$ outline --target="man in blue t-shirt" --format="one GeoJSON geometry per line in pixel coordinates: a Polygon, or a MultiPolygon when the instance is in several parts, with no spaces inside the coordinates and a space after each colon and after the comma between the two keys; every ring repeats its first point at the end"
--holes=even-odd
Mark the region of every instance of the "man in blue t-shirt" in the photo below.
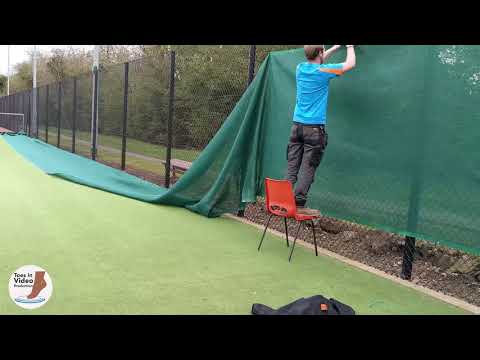
{"type": "Polygon", "coordinates": [[[328,141],[327,134],[325,130],[329,83],[330,80],[354,68],[356,59],[353,45],[347,45],[347,56],[345,62],[334,64],[324,64],[327,58],[341,46],[335,45],[326,51],[323,45],[305,45],[304,48],[307,61],[299,64],[296,69],[296,82],[297,86],[296,103],[293,120],[287,152],[288,165],[287,178],[295,188],[295,195],[298,212],[309,215],[319,215],[318,210],[306,208],[307,195],[311,185],[314,181],[315,172],[320,163],[328,141]]]}

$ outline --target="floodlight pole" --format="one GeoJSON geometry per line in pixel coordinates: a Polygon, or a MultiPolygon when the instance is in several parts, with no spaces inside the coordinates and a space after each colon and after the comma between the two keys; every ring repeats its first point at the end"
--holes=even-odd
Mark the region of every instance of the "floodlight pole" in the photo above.
{"type": "Polygon", "coordinates": [[[32,121],[30,125],[34,125],[34,129],[33,129],[35,134],[38,134],[37,130],[38,126],[37,121],[37,89],[37,83],[36,79],[37,71],[37,48],[35,44],[34,46],[33,55],[32,74],[33,78],[32,101],[32,121]]]}
{"type": "Polygon", "coordinates": [[[11,95],[10,94],[9,92],[10,88],[10,45],[8,45],[7,58],[7,96],[11,95]]]}

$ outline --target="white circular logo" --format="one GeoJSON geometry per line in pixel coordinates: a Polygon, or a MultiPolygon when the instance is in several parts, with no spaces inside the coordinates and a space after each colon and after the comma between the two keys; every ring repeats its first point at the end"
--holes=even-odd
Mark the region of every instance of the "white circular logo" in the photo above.
{"type": "Polygon", "coordinates": [[[51,278],[45,270],[35,265],[27,265],[19,268],[11,275],[9,283],[9,293],[13,302],[19,306],[26,309],[33,309],[41,307],[48,301],[52,294],[53,290],[53,286],[51,278]]]}

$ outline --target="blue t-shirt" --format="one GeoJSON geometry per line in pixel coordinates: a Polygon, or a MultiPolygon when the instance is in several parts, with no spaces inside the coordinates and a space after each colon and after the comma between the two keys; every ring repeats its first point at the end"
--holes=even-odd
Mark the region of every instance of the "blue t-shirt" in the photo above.
{"type": "Polygon", "coordinates": [[[300,123],[309,124],[326,124],[326,115],[328,96],[329,80],[342,74],[343,64],[317,64],[305,62],[299,64],[296,69],[296,81],[297,89],[295,110],[293,120],[300,123]]]}

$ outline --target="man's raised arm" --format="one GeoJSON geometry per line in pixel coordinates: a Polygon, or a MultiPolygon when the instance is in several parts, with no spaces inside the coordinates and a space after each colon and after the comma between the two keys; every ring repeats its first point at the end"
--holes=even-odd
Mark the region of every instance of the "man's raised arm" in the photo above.
{"type": "Polygon", "coordinates": [[[343,69],[342,67],[343,72],[346,72],[354,68],[356,64],[356,57],[354,47],[354,45],[346,45],[347,49],[347,56],[345,61],[343,64],[343,69]]]}

